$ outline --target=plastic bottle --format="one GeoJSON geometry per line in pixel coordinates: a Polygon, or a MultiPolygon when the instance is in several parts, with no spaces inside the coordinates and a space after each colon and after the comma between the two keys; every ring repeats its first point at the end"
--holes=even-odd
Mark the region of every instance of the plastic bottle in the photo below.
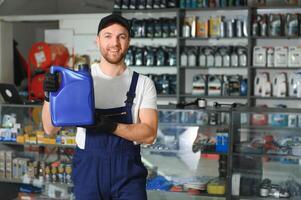
{"type": "Polygon", "coordinates": [[[74,71],[69,69],[58,66],[53,66],[49,69],[51,73],[59,73],[61,78],[60,87],[57,92],[50,92],[49,96],[50,98],[50,103],[51,119],[54,126],[69,126],[90,125],[94,123],[94,111],[95,107],[94,102],[94,94],[93,81],[89,69],[88,65],[80,65],[78,71],[74,71]]]}

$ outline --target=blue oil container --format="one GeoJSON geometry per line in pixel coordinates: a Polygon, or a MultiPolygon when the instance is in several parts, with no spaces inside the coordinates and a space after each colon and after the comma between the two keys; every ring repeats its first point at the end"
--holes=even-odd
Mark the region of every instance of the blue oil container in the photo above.
{"type": "Polygon", "coordinates": [[[94,111],[95,107],[94,102],[94,95],[93,80],[88,65],[81,65],[78,71],[74,71],[63,67],[57,66],[52,66],[50,69],[50,73],[59,73],[61,78],[60,81],[60,88],[55,92],[50,92],[49,97],[50,101],[50,105],[51,119],[54,126],[71,126],[90,125],[94,123],[94,111]]]}

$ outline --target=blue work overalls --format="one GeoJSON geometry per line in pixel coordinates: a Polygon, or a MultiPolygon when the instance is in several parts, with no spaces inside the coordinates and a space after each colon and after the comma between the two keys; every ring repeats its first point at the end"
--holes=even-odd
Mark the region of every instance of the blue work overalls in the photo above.
{"type": "MultiPolygon", "coordinates": [[[[103,132],[94,132],[88,129],[86,131],[85,148],[84,150],[77,148],[73,160],[73,170],[72,174],[74,185],[74,193],[77,200],[146,200],[146,181],[147,171],[141,160],[139,145],[134,145],[133,142],[122,138],[111,133],[103,132]]],[[[125,106],[111,109],[98,109],[95,111],[99,114],[110,116],[112,120],[121,123],[129,124],[133,123],[132,114],[132,107],[135,96],[136,87],[138,78],[138,74],[134,71],[129,91],[127,93],[127,99],[125,102],[125,106]]]]}

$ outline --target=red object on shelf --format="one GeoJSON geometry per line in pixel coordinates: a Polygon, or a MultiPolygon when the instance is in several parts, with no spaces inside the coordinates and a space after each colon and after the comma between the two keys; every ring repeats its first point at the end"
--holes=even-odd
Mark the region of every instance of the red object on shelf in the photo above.
{"type": "Polygon", "coordinates": [[[30,50],[29,55],[29,68],[27,72],[28,80],[28,94],[29,100],[40,100],[38,101],[44,100],[43,82],[45,77],[44,73],[48,72],[49,68],[52,66],[58,66],[67,67],[69,60],[69,53],[67,48],[62,44],[51,44],[43,42],[38,42],[33,44],[30,50]]]}
{"type": "Polygon", "coordinates": [[[37,74],[39,75],[35,75],[31,80],[31,84],[29,86],[29,91],[30,91],[29,95],[30,99],[39,100],[43,100],[44,98],[43,82],[45,78],[45,74],[37,74]]]}
{"type": "Polygon", "coordinates": [[[175,185],[171,187],[170,191],[173,192],[183,192],[184,190],[182,185],[175,185]]]}
{"type": "Polygon", "coordinates": [[[202,153],[201,155],[201,159],[202,158],[213,160],[219,160],[219,156],[220,158],[219,154],[210,154],[202,153]]]}
{"type": "Polygon", "coordinates": [[[32,67],[33,67],[32,71],[36,68],[40,68],[46,70],[51,66],[54,65],[63,66],[67,66],[69,59],[69,53],[67,48],[62,44],[50,44],[43,42],[37,42],[32,46],[30,51],[29,54],[29,62],[32,67]]]}
{"type": "Polygon", "coordinates": [[[189,188],[188,190],[188,194],[193,195],[200,195],[201,193],[201,191],[197,189],[189,188]]]}

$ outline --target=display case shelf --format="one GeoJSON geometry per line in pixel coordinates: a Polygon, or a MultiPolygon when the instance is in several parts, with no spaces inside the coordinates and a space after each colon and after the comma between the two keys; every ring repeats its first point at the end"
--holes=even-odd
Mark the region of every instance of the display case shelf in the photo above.
{"type": "Polygon", "coordinates": [[[210,195],[206,194],[194,195],[187,195],[187,192],[169,192],[163,191],[149,190],[147,192],[151,198],[151,200],[165,199],[180,200],[201,200],[224,200],[226,196],[222,195],[210,195]]]}
{"type": "MultiPolygon", "coordinates": [[[[0,182],[9,183],[20,184],[24,184],[35,185],[32,180],[29,182],[25,182],[21,180],[17,179],[10,179],[4,178],[0,178],[0,182]]],[[[51,184],[56,186],[59,187],[73,187],[73,184],[59,183],[53,183],[50,182],[46,184],[51,184]]]]}
{"type": "Polygon", "coordinates": [[[27,146],[36,146],[51,147],[67,148],[76,148],[76,145],[71,145],[55,144],[45,144],[39,143],[41,144],[33,143],[24,143],[10,142],[0,141],[0,144],[8,145],[12,145],[27,146]]]}
{"type": "Polygon", "coordinates": [[[252,96],[249,98],[255,99],[259,99],[274,100],[301,100],[301,98],[299,97],[266,97],[256,96],[252,96]]]}
{"type": "MultiPolygon", "coordinates": [[[[259,157],[263,157],[276,158],[274,159],[281,158],[286,158],[299,159],[301,158],[301,154],[300,156],[295,155],[283,154],[267,153],[256,153],[240,152],[233,152],[233,155],[236,156],[250,156],[259,157]]],[[[298,165],[299,165],[299,163],[295,163],[298,165]]],[[[289,164],[291,163],[287,163],[285,164],[289,164]]]]}
{"type": "Polygon", "coordinates": [[[240,127],[242,128],[237,129],[239,130],[237,131],[244,132],[252,132],[257,131],[255,132],[266,131],[274,132],[281,131],[286,131],[299,132],[301,131],[301,127],[293,127],[281,126],[263,125],[256,125],[250,126],[244,125],[240,127]]]}

